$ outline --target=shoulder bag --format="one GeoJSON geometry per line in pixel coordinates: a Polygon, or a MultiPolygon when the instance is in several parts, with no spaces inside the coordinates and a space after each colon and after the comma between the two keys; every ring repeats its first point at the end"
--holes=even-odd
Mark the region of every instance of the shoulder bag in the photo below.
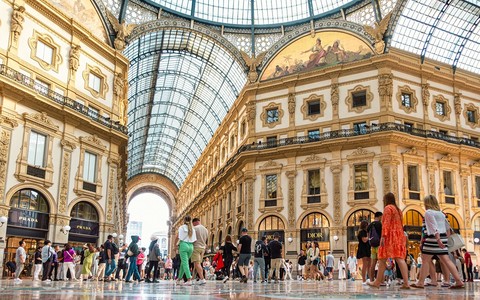
{"type": "Polygon", "coordinates": [[[465,243],[461,235],[456,233],[452,233],[448,238],[448,250],[449,252],[453,252],[456,250],[463,248],[465,245],[465,243]]]}

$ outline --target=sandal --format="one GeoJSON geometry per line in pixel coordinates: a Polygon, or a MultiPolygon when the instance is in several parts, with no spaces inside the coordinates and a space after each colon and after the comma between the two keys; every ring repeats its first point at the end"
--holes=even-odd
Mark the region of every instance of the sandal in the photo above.
{"type": "Polygon", "coordinates": [[[436,284],[426,283],[425,286],[438,287],[438,284],[436,284]]]}
{"type": "Polygon", "coordinates": [[[451,285],[449,283],[445,283],[445,282],[441,284],[441,287],[445,287],[450,288],[451,285]]]}
{"type": "MultiPolygon", "coordinates": [[[[424,286],[421,286],[415,283],[411,283],[413,284],[409,284],[411,285],[409,286],[413,288],[424,289],[424,286]]],[[[403,288],[403,287],[404,286],[400,287],[403,288]]]]}
{"type": "Polygon", "coordinates": [[[453,289],[459,289],[464,288],[464,287],[463,283],[462,285],[458,285],[456,284],[451,286],[448,288],[453,289]]]}
{"type": "Polygon", "coordinates": [[[370,287],[374,288],[379,289],[379,286],[378,286],[373,283],[369,282],[366,284],[370,287]]]}

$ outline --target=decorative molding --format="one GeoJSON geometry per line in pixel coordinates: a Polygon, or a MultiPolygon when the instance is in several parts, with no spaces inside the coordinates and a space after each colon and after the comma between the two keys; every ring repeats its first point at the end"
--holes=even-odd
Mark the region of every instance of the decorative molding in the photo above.
{"type": "Polygon", "coordinates": [[[454,93],[454,108],[455,114],[458,118],[461,114],[461,95],[463,94],[459,93],[454,93]]]}
{"type": "Polygon", "coordinates": [[[447,154],[439,159],[439,161],[448,162],[458,163],[455,161],[454,160],[450,153],[447,154]]]}
{"type": "Polygon", "coordinates": [[[398,91],[396,95],[397,101],[399,105],[399,108],[403,110],[408,114],[412,113],[417,111],[418,100],[415,93],[415,90],[412,89],[407,85],[403,86],[398,86],[398,91]],[[409,107],[403,105],[402,100],[402,94],[409,94],[410,96],[410,100],[411,102],[409,107]]]}
{"type": "Polygon", "coordinates": [[[0,128],[0,183],[0,204],[5,202],[5,192],[7,172],[8,157],[9,151],[10,146],[11,134],[10,130],[4,130],[0,128]]]}
{"type": "Polygon", "coordinates": [[[451,108],[448,100],[442,95],[437,95],[433,97],[433,100],[431,106],[433,110],[434,116],[438,119],[443,122],[449,120],[450,120],[451,108]],[[437,102],[440,103],[444,103],[444,115],[441,115],[437,113],[436,106],[437,102]]]}
{"type": "MultiPolygon", "coordinates": [[[[71,148],[68,146],[64,146],[63,150],[63,154],[61,170],[61,174],[59,194],[58,209],[58,213],[66,213],[66,210],[68,199],[67,200],[68,195],[70,175],[71,157],[71,151],[75,148],[71,148]]],[[[62,140],[62,146],[64,141],[62,140]]]]}
{"type": "Polygon", "coordinates": [[[54,39],[47,34],[42,34],[34,30],[33,36],[28,40],[28,44],[31,50],[30,53],[30,58],[38,63],[44,70],[48,71],[52,70],[58,73],[59,67],[62,62],[63,62],[63,58],[61,54],[61,49],[59,44],[55,43],[54,39]],[[52,56],[52,62],[47,62],[37,56],[37,45],[39,40],[43,42],[46,46],[50,47],[53,51],[52,56]]]}
{"type": "Polygon", "coordinates": [[[311,94],[311,95],[303,100],[303,104],[301,108],[302,113],[303,115],[303,119],[306,120],[314,121],[318,119],[319,118],[324,116],[324,113],[327,107],[327,105],[324,99],[323,95],[311,94]],[[319,114],[309,115],[308,112],[308,106],[309,102],[313,102],[314,101],[319,101],[320,105],[320,112],[319,114]]]}
{"type": "Polygon", "coordinates": [[[276,126],[281,124],[284,113],[281,103],[276,103],[272,102],[265,106],[263,107],[263,111],[260,116],[260,118],[262,121],[262,126],[264,127],[273,128],[276,126]],[[273,122],[267,122],[267,112],[268,110],[272,110],[277,108],[278,112],[278,120],[273,122]]]}
{"type": "Polygon", "coordinates": [[[61,145],[65,148],[63,149],[67,149],[71,151],[75,149],[76,149],[77,146],[76,143],[70,141],[66,139],[62,139],[61,141],[61,145]]]}
{"type": "Polygon", "coordinates": [[[10,22],[10,30],[12,34],[13,40],[12,46],[13,44],[15,48],[18,46],[18,41],[22,31],[23,31],[23,26],[25,19],[24,12],[25,14],[25,8],[24,6],[20,6],[13,9],[10,22]]]}
{"type": "Polygon", "coordinates": [[[5,124],[10,126],[7,127],[14,128],[18,126],[18,121],[16,119],[7,117],[8,116],[0,115],[0,126],[3,126],[5,124]]]}
{"type": "Polygon", "coordinates": [[[342,211],[341,182],[341,174],[343,166],[340,164],[335,164],[337,165],[332,165],[331,164],[330,169],[333,174],[333,208],[334,224],[341,227],[343,218],[342,211]]]}
{"type": "Polygon", "coordinates": [[[84,143],[97,149],[101,151],[106,151],[107,149],[107,148],[101,141],[97,136],[98,135],[92,134],[94,135],[81,137],[80,138],[81,143],[84,143]]]}
{"type": "Polygon", "coordinates": [[[34,114],[23,113],[22,115],[25,121],[29,121],[35,124],[36,125],[41,127],[54,133],[55,133],[59,130],[59,126],[55,125],[47,115],[47,113],[43,112],[39,112],[41,113],[32,113],[34,114]]]}
{"type": "Polygon", "coordinates": [[[352,154],[347,155],[347,159],[355,159],[359,157],[362,158],[369,157],[373,158],[375,155],[375,153],[367,150],[361,147],[358,147],[358,148],[351,153],[352,154]]]}
{"type": "Polygon", "coordinates": [[[378,75],[378,92],[381,99],[382,103],[384,103],[386,107],[390,108],[392,105],[393,85],[393,76],[390,72],[390,74],[384,74],[378,75]]]}
{"type": "Polygon", "coordinates": [[[107,82],[107,76],[101,71],[99,67],[95,66],[92,66],[87,63],[84,71],[82,74],[82,76],[84,80],[84,89],[90,92],[93,97],[105,99],[106,98],[106,94],[109,89],[107,82]],[[100,79],[100,90],[98,91],[95,90],[89,86],[89,78],[90,74],[92,74],[100,79]]]}
{"type": "Polygon", "coordinates": [[[354,112],[361,113],[365,111],[367,109],[371,108],[371,102],[373,101],[374,97],[373,93],[370,90],[370,86],[357,85],[357,86],[352,89],[348,90],[348,95],[346,99],[345,98],[345,103],[347,104],[349,113],[350,112],[354,112]],[[362,106],[353,107],[353,94],[361,91],[365,91],[366,93],[366,105],[362,106]]]}
{"type": "Polygon", "coordinates": [[[463,115],[465,119],[466,124],[470,126],[473,129],[480,127],[480,109],[472,103],[469,103],[464,105],[463,115]],[[467,113],[469,112],[467,111],[473,111],[475,115],[475,121],[477,122],[469,122],[467,113]]]}
{"type": "Polygon", "coordinates": [[[294,171],[288,171],[287,170],[286,175],[288,178],[288,224],[291,229],[295,228],[296,219],[295,206],[295,178],[297,174],[297,171],[293,170],[294,171]]]}
{"type": "Polygon", "coordinates": [[[421,85],[422,91],[422,101],[424,106],[427,107],[429,105],[430,97],[430,93],[429,91],[430,85],[429,83],[425,83],[421,85]]]}
{"type": "Polygon", "coordinates": [[[79,54],[81,47],[80,45],[76,45],[72,44],[69,53],[69,69],[71,70],[72,74],[72,78],[74,78],[73,74],[78,70],[79,64],[79,54]]]}

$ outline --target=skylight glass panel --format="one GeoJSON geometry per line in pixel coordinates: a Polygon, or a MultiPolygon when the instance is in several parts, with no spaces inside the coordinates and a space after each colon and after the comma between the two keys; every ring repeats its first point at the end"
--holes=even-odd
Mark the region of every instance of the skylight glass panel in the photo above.
{"type": "Polygon", "coordinates": [[[304,19],[310,17],[309,12],[308,1],[304,0],[278,0],[274,1],[254,1],[255,24],[275,24],[289,22],[304,19]]]}
{"type": "Polygon", "coordinates": [[[342,6],[351,2],[353,1],[349,0],[312,0],[313,11],[314,15],[318,15],[327,12],[334,10],[342,6]]]}
{"type": "Polygon", "coordinates": [[[189,15],[191,11],[192,1],[193,0],[150,0],[150,1],[157,3],[162,6],[179,12],[183,14],[187,14],[189,15]]]}
{"type": "Polygon", "coordinates": [[[250,0],[224,0],[220,1],[216,0],[196,0],[195,17],[208,20],[215,22],[233,24],[246,25],[250,25],[250,0]]]}

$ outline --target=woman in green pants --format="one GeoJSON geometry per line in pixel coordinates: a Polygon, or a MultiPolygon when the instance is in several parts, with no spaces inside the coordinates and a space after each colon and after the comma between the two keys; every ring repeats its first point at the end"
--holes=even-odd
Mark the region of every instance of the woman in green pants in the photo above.
{"type": "Polygon", "coordinates": [[[184,219],[184,224],[178,228],[178,240],[179,252],[181,260],[181,263],[179,272],[178,281],[182,280],[184,273],[187,279],[187,281],[183,284],[188,286],[192,285],[191,278],[192,276],[189,269],[189,260],[193,252],[193,244],[196,240],[196,234],[193,228],[192,220],[190,216],[186,216],[184,219]]]}

